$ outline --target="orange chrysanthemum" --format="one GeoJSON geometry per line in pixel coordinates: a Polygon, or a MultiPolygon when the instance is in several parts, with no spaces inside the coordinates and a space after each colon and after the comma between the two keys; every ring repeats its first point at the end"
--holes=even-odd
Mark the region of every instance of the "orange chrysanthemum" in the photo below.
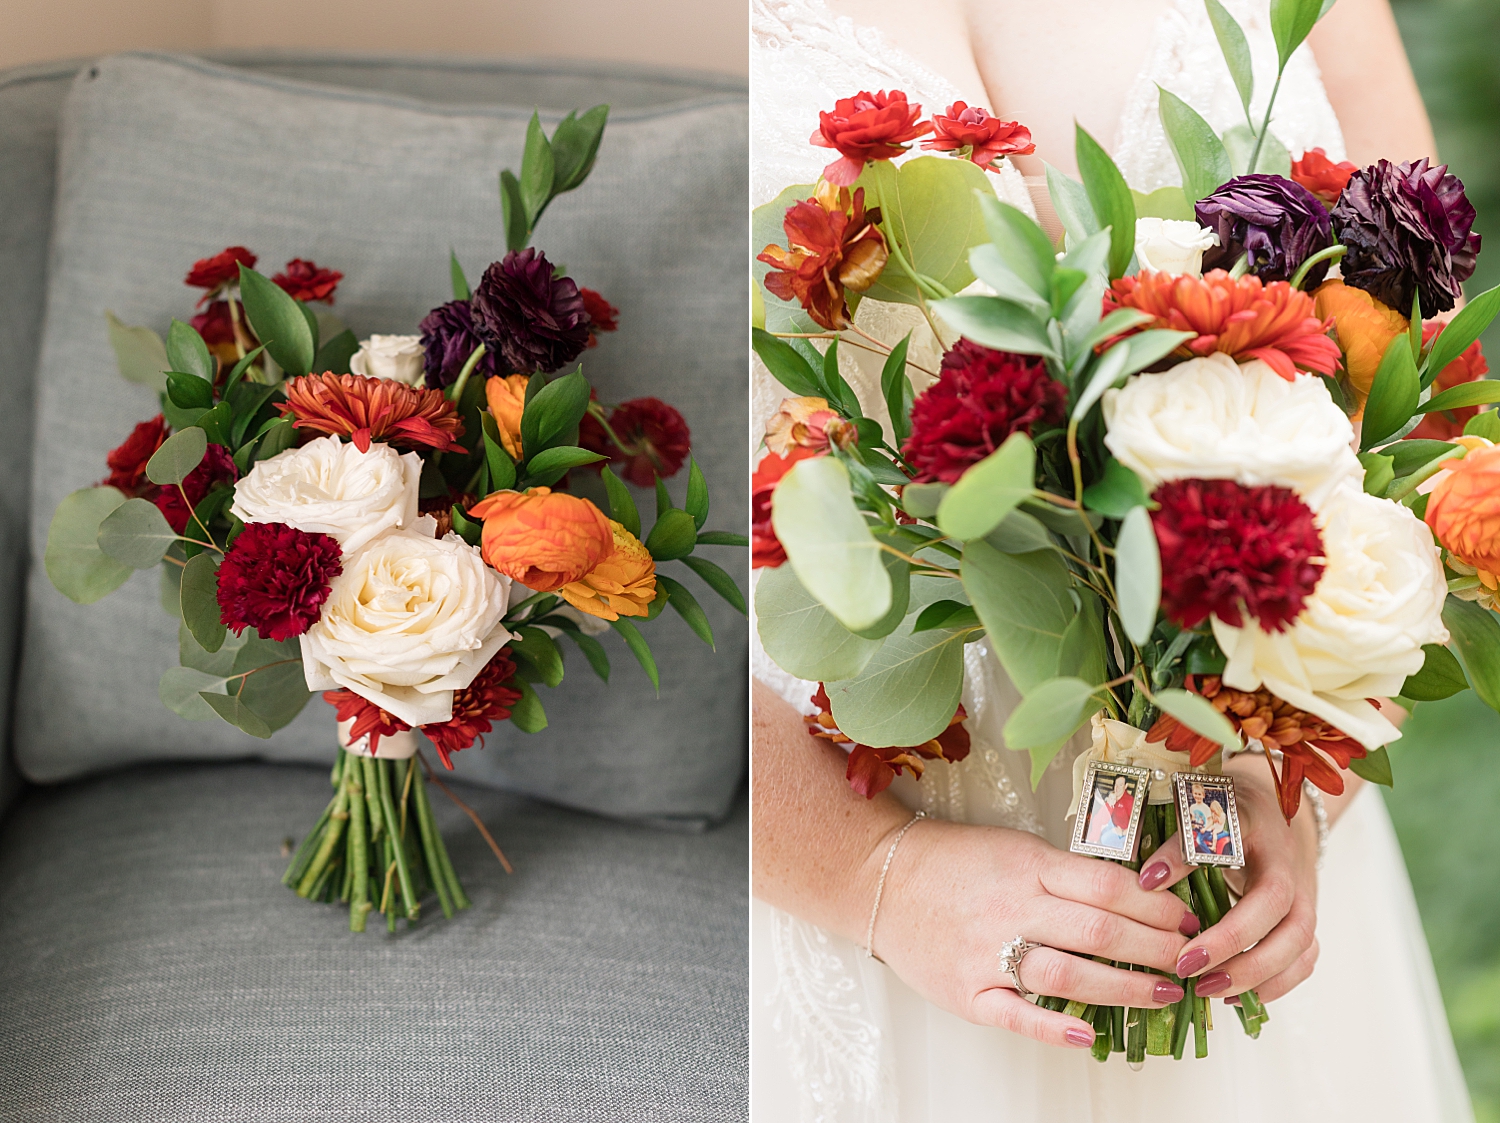
{"type": "MultiPolygon", "coordinates": [[[[1184,686],[1207,699],[1246,738],[1263,744],[1284,815],[1289,822],[1300,806],[1302,782],[1305,778],[1323,791],[1336,796],[1344,791],[1343,777],[1320,753],[1325,753],[1342,769],[1347,769],[1351,760],[1366,757],[1366,747],[1321,718],[1301,710],[1263,689],[1247,693],[1224,686],[1219,676],[1206,676],[1197,682],[1189,675],[1184,686]],[[1283,760],[1279,771],[1269,751],[1280,750],[1283,760]]],[[[1202,736],[1164,712],[1147,734],[1147,742],[1164,743],[1170,751],[1190,753],[1191,768],[1200,768],[1221,750],[1220,744],[1202,736]]]]}
{"type": "Polygon", "coordinates": [[[486,395],[489,411],[495,420],[503,449],[515,460],[520,461],[522,457],[521,422],[529,380],[529,376],[524,374],[512,374],[505,376],[491,376],[486,382],[486,395]]]}
{"type": "Polygon", "coordinates": [[[1105,312],[1128,306],[1150,314],[1156,319],[1143,327],[1195,332],[1195,336],[1174,353],[1184,359],[1219,351],[1239,360],[1261,359],[1289,382],[1299,369],[1330,375],[1337,371],[1341,352],[1327,333],[1331,324],[1316,317],[1312,298],[1281,280],[1267,284],[1251,274],[1234,280],[1224,270],[1215,270],[1203,277],[1146,272],[1116,280],[1105,296],[1105,312]]]}
{"type": "Polygon", "coordinates": [[[503,491],[492,493],[469,511],[471,517],[483,519],[481,551],[486,563],[536,592],[551,592],[584,577],[615,550],[615,539],[608,520],[591,501],[539,486],[523,492],[503,491]]]}
{"type": "Polygon", "coordinates": [[[644,545],[619,522],[609,520],[614,542],[613,551],[584,576],[559,588],[557,592],[565,601],[586,614],[610,621],[626,616],[645,617],[656,594],[655,563],[644,545]]]}
{"type": "Polygon", "coordinates": [[[924,760],[942,759],[954,763],[966,759],[971,747],[970,735],[962,723],[968,715],[960,704],[948,725],[937,737],[917,746],[875,748],[856,743],[838,728],[831,712],[831,702],[822,683],[810,701],[819,708],[817,714],[803,719],[812,736],[850,747],[845,776],[852,789],[868,799],[887,788],[905,767],[914,778],[920,779],[924,771],[924,760]]]}
{"type": "Polygon", "coordinates": [[[460,448],[454,439],[463,433],[463,426],[452,403],[438,390],[415,388],[398,381],[348,374],[327,373],[293,378],[286,385],[287,401],[278,406],[284,416],[295,417],[294,427],[348,438],[364,453],[375,440],[410,448],[427,447],[444,451],[460,448]]]}
{"type": "Polygon", "coordinates": [[[1322,319],[1331,319],[1339,346],[1344,355],[1347,383],[1356,407],[1355,420],[1362,417],[1364,406],[1386,349],[1392,340],[1407,333],[1409,325],[1406,317],[1376,300],[1364,290],[1346,285],[1340,279],[1331,279],[1319,286],[1315,293],[1315,314],[1322,319]]]}

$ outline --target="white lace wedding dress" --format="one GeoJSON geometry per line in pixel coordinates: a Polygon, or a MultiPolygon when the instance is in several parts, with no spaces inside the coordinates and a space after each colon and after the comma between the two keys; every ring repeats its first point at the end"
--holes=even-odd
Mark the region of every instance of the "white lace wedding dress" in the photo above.
{"type": "MultiPolygon", "coordinates": [[[[1321,879],[1318,930],[1321,956],[1314,978],[1272,1006],[1272,1019],[1258,1041],[1246,1039],[1231,1011],[1219,1003],[1207,1061],[1148,1058],[1143,1071],[1131,1071],[1119,1055],[1100,1065],[1086,1052],[1054,1049],[997,1029],[974,1026],[929,1004],[855,945],[757,900],[752,907],[752,1118],[755,1123],[961,1123],[980,1120],[1013,1123],[1160,1123],[1165,1119],[1205,1119],[1220,1123],[1381,1123],[1468,1123],[1472,1116],[1401,856],[1379,793],[1367,788],[1334,829],[1321,879]]],[[[901,89],[932,113],[961,96],[951,84],[886,41],[878,31],[832,15],[820,0],[752,0],[752,194],[757,206],[792,184],[813,182],[830,153],[807,144],[818,110],[860,89],[901,89]]],[[[1078,743],[1060,755],[1033,794],[1026,755],[1005,749],[1001,729],[1019,695],[981,642],[969,646],[964,700],[974,749],[961,765],[931,764],[923,781],[899,780],[893,790],[910,806],[944,818],[1030,830],[1066,846],[1063,820],[1078,743]]],[[[1131,88],[1112,151],[1131,186],[1145,192],[1180,180],[1156,116],[1157,84],[1184,98],[1220,130],[1243,118],[1200,0],[1178,0],[1160,20],[1145,68],[1131,88]]],[[[1290,63],[1278,102],[1275,132],[1294,154],[1317,145],[1341,159],[1343,139],[1311,53],[1304,48],[1290,63]]],[[[892,341],[914,328],[914,358],[925,350],[934,369],[936,342],[908,309],[866,301],[857,317],[862,329],[892,341]]],[[[1250,36],[1259,92],[1273,85],[1275,58],[1265,0],[1224,0],[1250,36]]],[[[779,671],[756,645],[755,673],[806,714],[813,687],[779,671]]],[[[867,403],[878,403],[878,367],[843,355],[842,370],[867,403]]],[[[756,362],[753,418],[762,424],[785,393],[756,362]]],[[[1011,168],[993,181],[1001,196],[1034,214],[1026,182],[1011,168]]]]}

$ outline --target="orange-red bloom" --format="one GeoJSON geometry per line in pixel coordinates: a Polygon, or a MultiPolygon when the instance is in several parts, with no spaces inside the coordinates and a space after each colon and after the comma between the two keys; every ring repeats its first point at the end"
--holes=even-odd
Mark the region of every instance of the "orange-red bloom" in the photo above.
{"type": "Polygon", "coordinates": [[[656,585],[654,561],[644,545],[619,522],[608,520],[613,536],[613,551],[582,577],[557,589],[558,594],[572,606],[589,615],[612,622],[622,616],[645,617],[656,594],[656,585]]]}
{"type": "Polygon", "coordinates": [[[831,702],[821,682],[811,701],[820,710],[815,716],[803,718],[812,736],[850,747],[845,775],[853,790],[869,799],[886,789],[905,767],[916,778],[923,776],[924,760],[941,759],[955,763],[966,758],[970,750],[970,736],[962,723],[966,717],[966,710],[960,704],[946,729],[935,738],[917,746],[876,748],[855,743],[838,729],[831,712],[831,702]]]}
{"type": "Polygon", "coordinates": [[[948,152],[968,149],[967,158],[986,170],[998,173],[1002,169],[997,160],[1008,155],[1028,155],[1036,152],[1030,130],[1017,122],[1007,122],[993,116],[982,107],[971,107],[961,100],[948,107],[946,114],[934,114],[932,122],[935,131],[933,139],[922,142],[922,149],[948,152]]]}
{"type": "Polygon", "coordinates": [[[452,771],[451,754],[469,747],[493,728],[492,723],[508,719],[515,704],[521,700],[522,693],[514,684],[516,667],[506,646],[500,650],[471,682],[469,686],[455,692],[450,721],[421,726],[421,731],[431,742],[448,770],[452,771]]]}
{"type": "Polygon", "coordinates": [[[1315,293],[1315,315],[1332,321],[1339,346],[1343,353],[1348,388],[1356,406],[1355,419],[1362,417],[1364,406],[1387,347],[1393,339],[1406,334],[1409,326],[1405,316],[1375,299],[1363,289],[1345,285],[1341,279],[1331,279],[1319,286],[1315,293]]]}
{"type": "Polygon", "coordinates": [[[821,397],[806,396],[784,398],[779,409],[767,422],[764,437],[766,447],[773,453],[782,456],[799,447],[819,452],[827,452],[830,445],[829,427],[842,419],[829,406],[827,400],[821,397]]]}
{"type": "Polygon", "coordinates": [[[371,756],[376,754],[380,738],[409,730],[411,726],[363,697],[347,689],[323,692],[323,700],[336,708],[338,722],[354,720],[348,735],[350,745],[369,734],[368,748],[371,756]]]}
{"type": "MultiPolygon", "coordinates": [[[[1438,374],[1433,385],[1433,394],[1484,377],[1489,369],[1480,342],[1476,340],[1438,374]]],[[[1418,426],[1409,434],[1410,438],[1450,441],[1462,434],[1465,424],[1479,412],[1478,405],[1426,414],[1418,426]]],[[[1428,347],[1445,326],[1442,322],[1427,322],[1423,328],[1423,344],[1428,347]]]]}
{"type": "Polygon", "coordinates": [[[1327,333],[1331,324],[1316,317],[1312,298],[1283,281],[1266,284],[1251,274],[1234,280],[1224,270],[1215,270],[1203,277],[1148,272],[1116,280],[1105,298],[1105,312],[1126,306],[1150,313],[1156,320],[1143,327],[1195,332],[1196,336],[1173,353],[1184,359],[1219,351],[1239,360],[1261,359],[1289,382],[1299,369],[1330,375],[1337,371],[1341,352],[1327,333]]]}
{"type": "Polygon", "coordinates": [[[111,472],[99,485],[115,487],[128,497],[140,497],[156,488],[145,476],[146,464],[167,439],[169,430],[162,415],[158,414],[155,418],[137,424],[124,442],[107,455],[106,463],[111,472]]]}
{"type": "Polygon", "coordinates": [[[441,391],[411,387],[398,381],[348,374],[325,373],[292,378],[286,385],[287,401],[278,406],[284,416],[293,416],[295,427],[348,438],[363,452],[375,440],[410,448],[423,447],[446,450],[459,448],[454,438],[463,433],[463,425],[454,408],[441,391]]]}
{"type": "Polygon", "coordinates": [[[1291,165],[1291,179],[1302,186],[1330,207],[1337,201],[1349,179],[1358,169],[1356,165],[1348,161],[1332,162],[1323,148],[1311,148],[1291,165]]]}
{"type": "Polygon", "coordinates": [[[491,376],[486,382],[486,395],[489,411],[495,420],[503,449],[515,460],[522,460],[521,421],[529,378],[526,374],[512,374],[504,376],[491,376]]]}
{"type": "Polygon", "coordinates": [[[480,550],[487,564],[536,592],[552,592],[585,576],[615,549],[615,538],[608,520],[591,501],[539,486],[523,492],[503,491],[492,493],[469,511],[470,516],[484,521],[480,550]]]}
{"type": "Polygon", "coordinates": [[[838,150],[841,158],[827,165],[822,176],[831,184],[847,187],[853,184],[861,173],[866,161],[890,159],[906,151],[904,144],[933,130],[931,122],[919,122],[922,106],[908,104],[905,92],[894,90],[872,94],[863,90],[852,98],[838,99],[833,112],[820,112],[820,125],[810,138],[811,144],[838,150]]]}
{"type": "Polygon", "coordinates": [[[1444,473],[1430,494],[1424,518],[1439,542],[1462,562],[1488,576],[1500,575],[1500,445],[1475,449],[1444,473]]]}
{"type": "Polygon", "coordinates": [[[765,288],[783,301],[797,300],[816,323],[830,330],[841,330],[851,323],[844,290],[865,291],[882,273],[889,255],[885,240],[877,225],[881,218],[879,208],[864,209],[864,189],[849,190],[821,185],[814,198],[794,203],[787,211],[783,224],[789,250],[771,243],[757,258],[774,268],[765,278],[765,288]]]}
{"type": "Polygon", "coordinates": [[[763,457],[752,475],[751,508],[751,524],[752,568],[775,568],[787,561],[787,555],[775,532],[772,520],[772,505],[775,488],[796,462],[823,454],[802,446],[794,446],[785,457],[772,452],[763,457]]]}

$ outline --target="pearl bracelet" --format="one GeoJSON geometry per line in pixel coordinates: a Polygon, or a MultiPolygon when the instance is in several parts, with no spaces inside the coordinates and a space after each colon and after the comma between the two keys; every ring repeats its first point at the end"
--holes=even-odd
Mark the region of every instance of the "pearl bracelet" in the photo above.
{"type": "Polygon", "coordinates": [[[869,920],[865,950],[868,958],[883,962],[873,951],[873,934],[888,872],[897,849],[907,831],[919,821],[926,818],[926,812],[919,810],[896,834],[889,848],[880,873],[873,905],[869,920]]]}
{"type": "Polygon", "coordinates": [[[1316,829],[1317,843],[1317,859],[1316,868],[1322,870],[1329,840],[1329,819],[1322,792],[1308,780],[1303,780],[1303,793],[1312,809],[1316,829]]]}

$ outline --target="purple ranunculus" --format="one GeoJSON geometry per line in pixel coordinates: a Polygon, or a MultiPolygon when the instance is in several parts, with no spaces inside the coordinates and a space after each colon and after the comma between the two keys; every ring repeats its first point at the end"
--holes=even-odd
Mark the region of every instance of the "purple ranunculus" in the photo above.
{"type": "Polygon", "coordinates": [[[490,348],[499,350],[502,361],[515,373],[554,372],[577,357],[588,345],[590,320],[576,283],[568,277],[555,277],[553,267],[539,250],[531,248],[509,252],[503,260],[490,265],[473,295],[474,326],[490,348]]]}
{"type": "Polygon", "coordinates": [[[1382,303],[1406,316],[1410,314],[1415,293],[1420,293],[1422,316],[1428,317],[1453,308],[1461,293],[1461,283],[1473,275],[1481,239],[1472,229],[1476,213],[1465,194],[1463,183],[1443,165],[1434,167],[1426,160],[1395,164],[1382,160],[1353,174],[1330,215],[1339,241],[1348,251],[1340,266],[1345,283],[1365,290],[1382,303]]]}
{"type": "MultiPolygon", "coordinates": [[[[1257,173],[1235,177],[1195,204],[1198,223],[1217,232],[1220,245],[1205,252],[1203,270],[1230,269],[1242,255],[1249,253],[1249,271],[1265,282],[1289,280],[1307,258],[1333,244],[1328,211],[1312,193],[1297,183],[1277,175],[1257,173]]],[[[1310,271],[1304,285],[1310,290],[1323,280],[1329,265],[1322,261],[1310,271]]]]}
{"type": "MultiPolygon", "coordinates": [[[[421,343],[425,352],[425,376],[427,387],[434,389],[443,389],[454,383],[473,350],[482,341],[475,327],[469,301],[455,300],[433,309],[420,323],[421,343]]],[[[496,355],[488,348],[476,365],[474,374],[481,379],[496,373],[496,355]]]]}

